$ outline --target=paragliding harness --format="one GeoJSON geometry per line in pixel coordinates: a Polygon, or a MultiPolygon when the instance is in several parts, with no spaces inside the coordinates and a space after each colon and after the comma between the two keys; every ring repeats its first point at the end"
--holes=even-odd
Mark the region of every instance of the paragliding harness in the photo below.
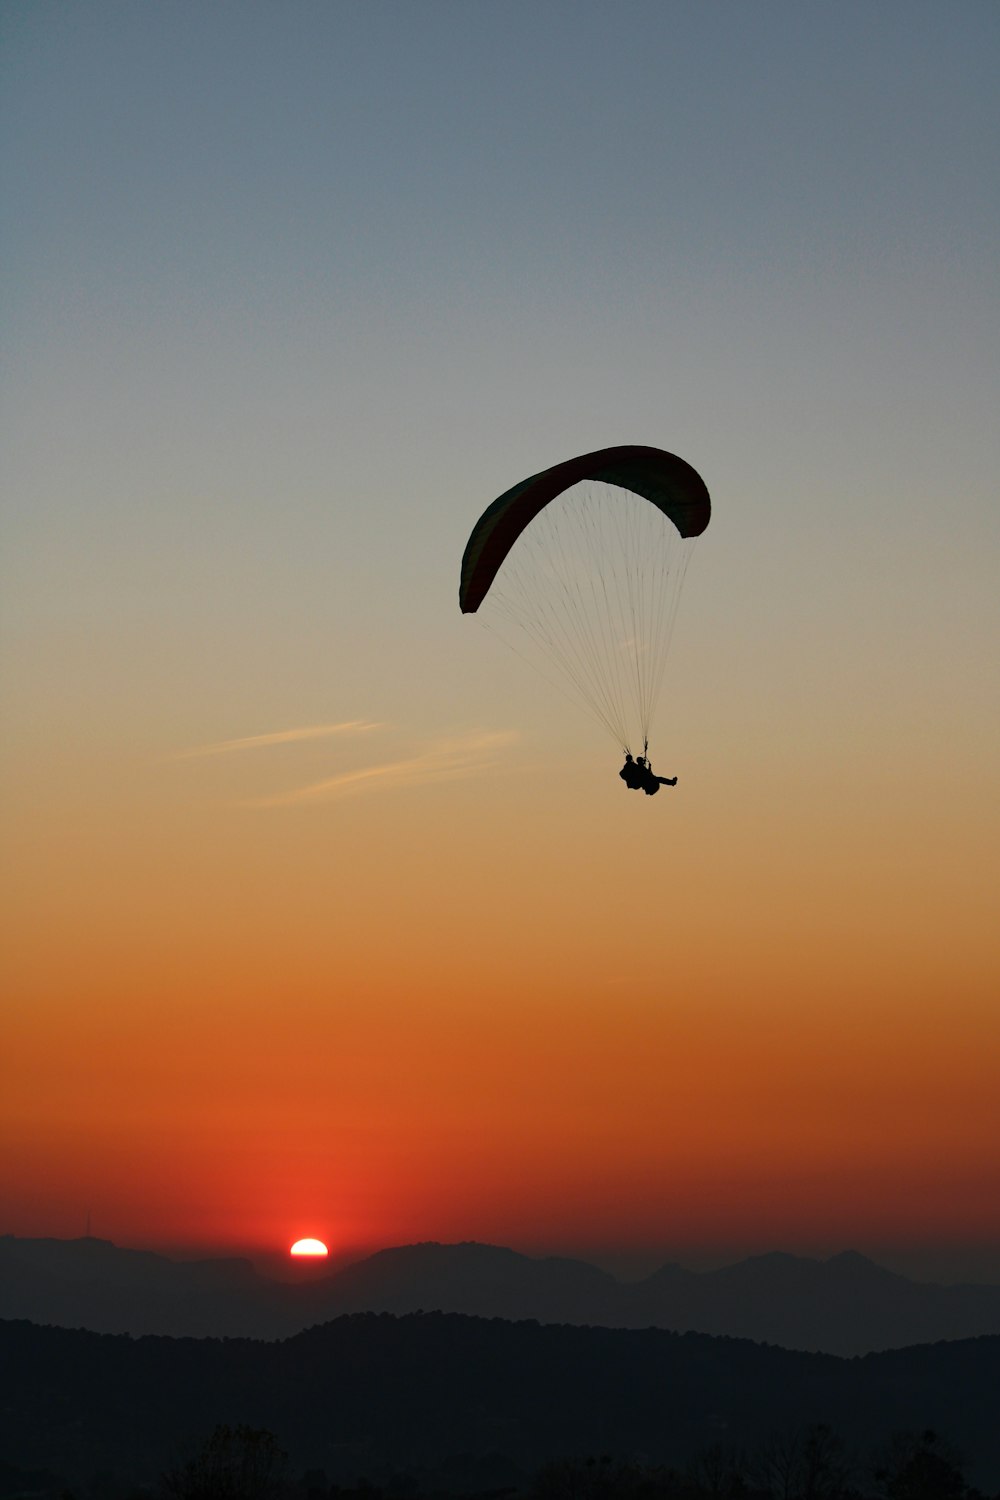
{"type": "Polygon", "coordinates": [[[661,785],[676,785],[677,778],[658,777],[653,773],[648,756],[648,740],[644,742],[643,755],[634,759],[626,745],[625,750],[625,763],[619,774],[621,778],[630,790],[642,790],[650,796],[657,794],[661,785]]]}

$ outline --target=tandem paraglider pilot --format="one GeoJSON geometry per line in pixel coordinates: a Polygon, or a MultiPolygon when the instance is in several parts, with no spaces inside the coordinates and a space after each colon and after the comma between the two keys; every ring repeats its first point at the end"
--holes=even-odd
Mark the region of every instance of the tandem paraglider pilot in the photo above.
{"type": "Polygon", "coordinates": [[[654,774],[647,758],[640,756],[634,759],[630,753],[626,751],[626,761],[619,774],[629,789],[634,790],[642,789],[647,795],[653,795],[658,792],[661,785],[676,786],[678,777],[669,778],[659,777],[654,774]]]}

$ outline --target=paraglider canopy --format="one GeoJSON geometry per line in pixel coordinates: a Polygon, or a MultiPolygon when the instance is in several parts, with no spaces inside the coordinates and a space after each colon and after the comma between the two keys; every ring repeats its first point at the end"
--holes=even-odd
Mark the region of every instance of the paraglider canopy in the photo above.
{"type": "Polygon", "coordinates": [[[712,503],[698,471],[676,455],[648,446],[626,445],[599,450],[570,459],[521,481],[490,504],[473,527],[462,560],[459,603],[463,613],[475,615],[550,680],[593,713],[623,749],[641,745],[646,754],[684,576],[695,540],[709,524],[712,503]]]}
{"type": "Polygon", "coordinates": [[[572,486],[586,480],[617,486],[647,500],[671,520],[682,538],[699,536],[709,524],[711,509],[708,491],[697,470],[677,456],[653,447],[626,445],[599,450],[565,461],[524,480],[497,498],[483,513],[472,532],[463,555],[460,590],[460,607],[463,613],[476,613],[509,551],[523,531],[549,502],[572,486]]]}

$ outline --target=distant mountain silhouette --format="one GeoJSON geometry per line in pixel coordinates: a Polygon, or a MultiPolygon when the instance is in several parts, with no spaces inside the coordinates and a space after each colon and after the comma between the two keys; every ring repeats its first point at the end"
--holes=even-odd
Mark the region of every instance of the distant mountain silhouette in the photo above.
{"type": "Polygon", "coordinates": [[[341,1318],[283,1341],[134,1339],[13,1322],[0,1323],[0,1455],[19,1472],[45,1468],[78,1487],[102,1470],[134,1483],[149,1481],[219,1422],[268,1428],[290,1454],[295,1469],[323,1468],[329,1480],[353,1486],[364,1475],[378,1483],[403,1472],[423,1488],[483,1488],[522,1481],[548,1458],[601,1453],[681,1466],[714,1441],[750,1447],[770,1436],[826,1421],[854,1450],[867,1456],[895,1430],[935,1428],[963,1450],[972,1481],[990,1490],[1000,1484],[1000,1426],[996,1421],[996,1394],[1000,1387],[1000,1337],[951,1342],[847,1360],[704,1335],[475,1319],[453,1314],[393,1315],[360,1314],[341,1318]]]}
{"type": "Polygon", "coordinates": [[[249,1261],[233,1258],[178,1262],[156,1253],[119,1248],[110,1242],[90,1237],[76,1240],[0,1238],[0,1318],[28,1318],[41,1323],[113,1333],[125,1332],[199,1336],[247,1335],[276,1338],[292,1331],[278,1303],[270,1305],[277,1284],[259,1275],[249,1261]]]}
{"type": "Polygon", "coordinates": [[[384,1250],[337,1273],[327,1284],[344,1311],[386,1311],[400,1313],[436,1310],[491,1317],[534,1318],[544,1322],[589,1323],[614,1327],[621,1311],[622,1286],[612,1275],[579,1260],[555,1257],[531,1258],[506,1248],[474,1243],[440,1244],[432,1242],[384,1250]]]}
{"type": "Polygon", "coordinates": [[[532,1258],[501,1247],[478,1244],[421,1244],[384,1250],[339,1271],[296,1285],[261,1277],[248,1261],[235,1259],[177,1262],[153,1253],[121,1249],[104,1240],[34,1240],[0,1236],[0,1317],[113,1333],[282,1338],[346,1313],[435,1311],[615,1328],[659,1328],[747,1338],[789,1348],[848,1356],[921,1343],[1000,1333],[1000,1286],[947,1286],[913,1282],[851,1251],[822,1261],[778,1253],[754,1257],[716,1271],[696,1272],[667,1264],[641,1282],[625,1283],[584,1262],[563,1258],[532,1258]]]}

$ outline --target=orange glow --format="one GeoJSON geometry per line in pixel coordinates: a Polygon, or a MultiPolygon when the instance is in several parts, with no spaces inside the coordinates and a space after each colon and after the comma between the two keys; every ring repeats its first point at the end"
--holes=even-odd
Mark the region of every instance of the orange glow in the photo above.
{"type": "Polygon", "coordinates": [[[914,823],[915,771],[905,765],[896,784],[849,776],[817,751],[813,787],[787,773],[776,796],[766,775],[726,762],[707,744],[663,769],[696,767],[675,799],[634,805],[600,749],[548,774],[525,751],[509,772],[306,808],[244,808],[221,781],[213,802],[192,793],[224,757],[166,765],[136,787],[114,766],[69,780],[37,758],[38,796],[13,803],[11,875],[0,914],[5,996],[0,1071],[0,1233],[70,1235],[91,1232],[122,1243],[254,1254],[335,1222],[335,1256],[418,1240],[488,1240],[520,1248],[742,1246],[809,1250],[938,1241],[980,1246],[1000,1241],[995,940],[993,846],[984,835],[986,802],[948,785],[914,823]]]}
{"type": "Polygon", "coordinates": [[[290,1248],[290,1255],[298,1257],[326,1257],[328,1253],[327,1246],[320,1240],[313,1238],[305,1238],[297,1241],[290,1248]]]}

